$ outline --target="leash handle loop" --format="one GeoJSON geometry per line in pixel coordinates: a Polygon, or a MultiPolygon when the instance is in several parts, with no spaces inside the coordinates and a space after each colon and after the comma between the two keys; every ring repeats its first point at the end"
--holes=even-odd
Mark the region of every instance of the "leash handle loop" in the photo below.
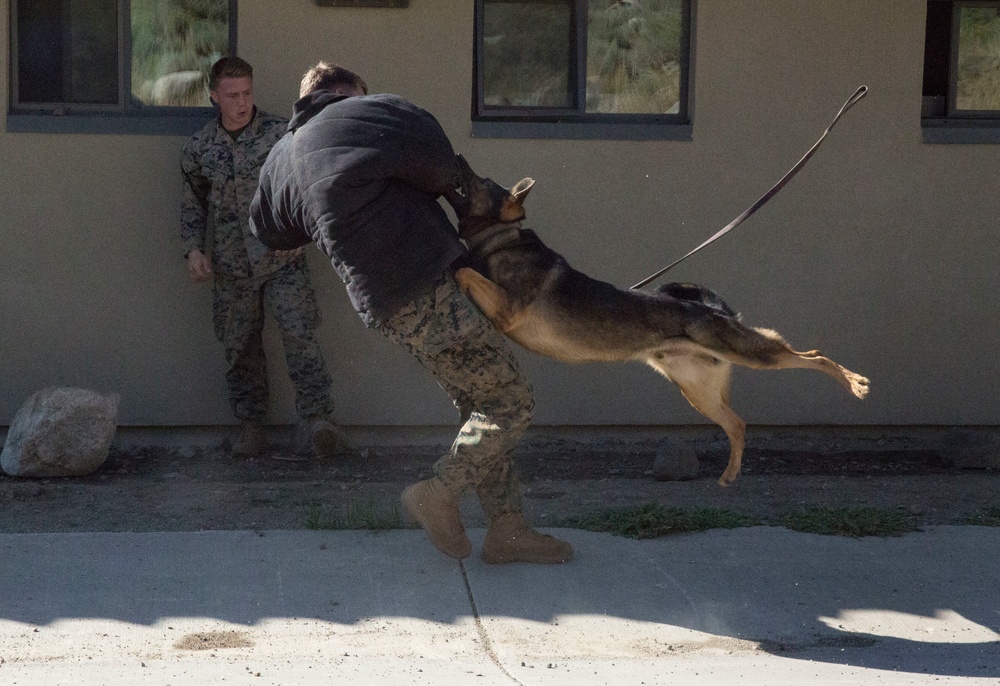
{"type": "Polygon", "coordinates": [[[867,95],[869,87],[862,85],[857,90],[843,105],[833,120],[813,146],[807,152],[778,182],[750,207],[715,234],[696,248],[640,282],[632,286],[631,290],[639,289],[660,276],[681,262],[720,238],[733,229],[754,213],[782,189],[806,163],[813,155],[836,124],[840,117],[867,95]]]}

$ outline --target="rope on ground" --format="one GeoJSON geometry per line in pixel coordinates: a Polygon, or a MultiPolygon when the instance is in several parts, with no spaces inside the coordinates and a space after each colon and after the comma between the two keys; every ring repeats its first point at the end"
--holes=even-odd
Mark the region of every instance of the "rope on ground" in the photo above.
{"type": "Polygon", "coordinates": [[[474,596],[465,566],[463,560],[458,561],[460,567],[467,592],[476,627],[479,634],[484,650],[489,658],[501,672],[513,682],[521,686],[528,686],[511,674],[501,662],[498,657],[494,649],[490,638],[483,623],[476,604],[474,596]]]}

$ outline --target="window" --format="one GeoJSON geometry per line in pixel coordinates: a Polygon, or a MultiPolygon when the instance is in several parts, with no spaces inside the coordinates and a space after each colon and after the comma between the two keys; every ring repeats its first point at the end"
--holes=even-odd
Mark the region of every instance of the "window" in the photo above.
{"type": "Polygon", "coordinates": [[[235,0],[13,0],[12,5],[11,113],[8,117],[8,130],[179,133],[197,128],[211,109],[207,85],[209,67],[235,47],[235,0]]]}
{"type": "Polygon", "coordinates": [[[924,65],[923,108],[924,140],[930,142],[1000,142],[1000,0],[928,0],[924,65]]]}
{"type": "Polygon", "coordinates": [[[494,136],[637,138],[689,138],[688,97],[691,0],[477,0],[474,69],[473,135],[494,136]]]}

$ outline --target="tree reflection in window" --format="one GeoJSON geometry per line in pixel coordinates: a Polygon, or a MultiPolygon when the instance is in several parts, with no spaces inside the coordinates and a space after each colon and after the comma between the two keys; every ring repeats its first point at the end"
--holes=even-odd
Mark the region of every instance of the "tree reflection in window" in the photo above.
{"type": "Polygon", "coordinates": [[[960,111],[977,111],[1000,112],[1000,2],[991,6],[975,5],[958,7],[958,32],[954,108],[960,111]]]}

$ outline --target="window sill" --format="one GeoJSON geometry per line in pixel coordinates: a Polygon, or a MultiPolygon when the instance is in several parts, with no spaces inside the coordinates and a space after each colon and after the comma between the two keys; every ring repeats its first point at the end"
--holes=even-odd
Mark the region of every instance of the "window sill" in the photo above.
{"type": "Polygon", "coordinates": [[[6,120],[6,132],[11,133],[91,134],[145,135],[190,136],[203,127],[210,117],[210,114],[136,116],[111,115],[80,115],[76,114],[60,115],[29,113],[7,113],[6,120]]]}
{"type": "Polygon", "coordinates": [[[603,140],[651,140],[688,141],[692,140],[693,128],[692,124],[640,124],[618,123],[577,123],[488,121],[472,121],[471,135],[475,138],[566,139],[603,140]]]}
{"type": "Polygon", "coordinates": [[[922,142],[930,144],[1000,144],[1000,120],[974,120],[938,119],[926,118],[921,121],[922,142]]]}

